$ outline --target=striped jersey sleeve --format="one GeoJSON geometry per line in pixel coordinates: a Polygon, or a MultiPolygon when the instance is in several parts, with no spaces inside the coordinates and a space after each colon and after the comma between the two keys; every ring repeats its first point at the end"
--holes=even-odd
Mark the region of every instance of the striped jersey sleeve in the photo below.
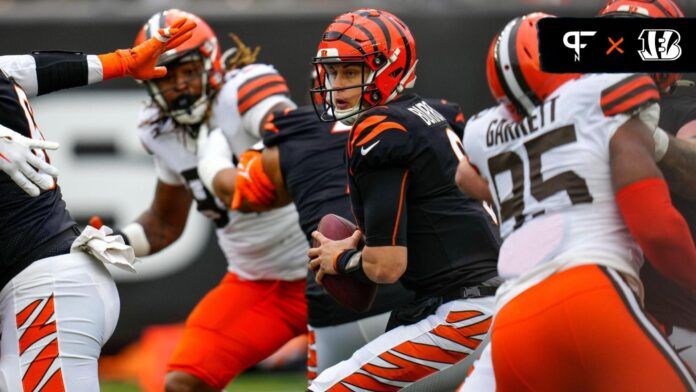
{"type": "Polygon", "coordinates": [[[658,102],[660,98],[659,91],[652,78],[646,75],[632,75],[617,82],[602,90],[601,94],[600,103],[601,108],[605,116],[613,116],[619,114],[632,114],[638,110],[652,103],[658,102]]]}
{"type": "Polygon", "coordinates": [[[240,85],[237,92],[237,100],[239,112],[242,116],[257,105],[266,99],[276,95],[289,96],[290,92],[285,80],[277,71],[271,67],[264,67],[261,72],[257,72],[252,76],[245,79],[240,85]]]}

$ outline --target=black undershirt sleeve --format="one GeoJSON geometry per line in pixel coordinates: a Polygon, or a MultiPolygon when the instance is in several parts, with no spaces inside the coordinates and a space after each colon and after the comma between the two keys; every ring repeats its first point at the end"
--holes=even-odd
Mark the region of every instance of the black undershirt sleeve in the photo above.
{"type": "Polygon", "coordinates": [[[384,168],[373,169],[359,174],[355,180],[361,196],[364,212],[366,242],[367,246],[407,246],[407,215],[406,194],[408,187],[408,169],[400,167],[388,167],[384,168]]]}
{"type": "Polygon", "coordinates": [[[55,91],[68,88],[82,86],[88,84],[88,68],[86,55],[82,53],[55,51],[38,51],[30,54],[35,59],[38,88],[38,95],[43,95],[55,91]]]}

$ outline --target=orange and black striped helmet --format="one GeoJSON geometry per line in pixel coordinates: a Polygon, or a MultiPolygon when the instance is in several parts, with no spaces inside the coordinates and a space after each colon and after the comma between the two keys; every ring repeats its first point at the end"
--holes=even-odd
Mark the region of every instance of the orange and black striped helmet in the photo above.
{"type": "Polygon", "coordinates": [[[314,105],[322,121],[346,120],[374,106],[382,105],[395,99],[407,88],[413,87],[416,79],[415,69],[418,61],[416,51],[415,41],[408,27],[398,17],[384,10],[368,9],[360,9],[338,16],[323,33],[317,54],[313,61],[317,71],[319,86],[310,90],[312,94],[317,94],[321,97],[322,105],[314,105]],[[347,113],[341,113],[335,109],[332,100],[332,92],[339,90],[331,88],[331,82],[327,83],[327,73],[324,66],[328,64],[355,63],[363,65],[362,83],[348,88],[362,87],[361,101],[347,113]]]}
{"type": "MultiPolygon", "coordinates": [[[[609,0],[602,10],[600,11],[599,16],[606,17],[637,17],[660,18],[683,18],[684,14],[677,4],[671,0],[609,0]]],[[[666,93],[670,91],[676,82],[681,79],[683,75],[678,73],[659,73],[651,75],[662,92],[666,93]]]]}
{"type": "Polygon", "coordinates": [[[204,69],[201,74],[203,90],[200,97],[183,97],[177,100],[177,107],[170,107],[164,99],[156,81],[149,81],[145,82],[151,97],[167,116],[171,117],[180,124],[198,124],[203,121],[210,101],[219,88],[223,74],[221,63],[221,49],[216,35],[209,25],[201,18],[193,14],[176,9],[169,9],[155,14],[142,26],[135,40],[135,46],[150,38],[159,28],[170,24],[179,18],[184,17],[194,21],[196,25],[191,38],[178,47],[162,54],[158,60],[159,65],[173,64],[179,62],[201,60],[204,69]]]}
{"type": "Polygon", "coordinates": [[[560,74],[548,73],[541,70],[537,34],[537,23],[540,19],[553,16],[538,12],[519,17],[509,22],[501,32],[495,37],[490,46],[487,61],[486,71],[490,90],[495,99],[500,103],[505,104],[512,114],[519,118],[530,114],[533,109],[540,104],[554,91],[568,80],[577,78],[580,74],[560,74]]]}

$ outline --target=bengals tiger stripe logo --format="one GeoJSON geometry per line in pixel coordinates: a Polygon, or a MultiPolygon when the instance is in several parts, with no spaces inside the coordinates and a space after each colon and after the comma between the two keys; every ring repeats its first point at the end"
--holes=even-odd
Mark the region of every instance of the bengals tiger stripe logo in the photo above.
{"type": "Polygon", "coordinates": [[[492,322],[492,317],[478,311],[453,311],[448,314],[445,324],[439,325],[425,334],[419,336],[413,340],[402,343],[379,355],[355,372],[345,377],[327,390],[331,392],[349,392],[357,390],[380,392],[397,391],[413,383],[434,373],[445,369],[466,358],[479,346],[490,327],[492,322]]]}
{"type": "Polygon", "coordinates": [[[383,121],[388,117],[384,115],[373,115],[366,118],[355,125],[349,137],[348,150],[349,157],[351,157],[355,147],[360,147],[368,143],[384,132],[391,130],[396,130],[404,132],[407,132],[406,128],[402,125],[396,122],[390,121],[383,121]]]}
{"type": "Polygon", "coordinates": [[[58,356],[58,337],[55,317],[54,298],[52,294],[48,299],[38,299],[32,302],[16,314],[16,322],[19,338],[19,353],[22,366],[22,385],[25,392],[65,392],[60,364],[56,360],[58,356]],[[34,357],[26,366],[25,359],[34,357]]]}

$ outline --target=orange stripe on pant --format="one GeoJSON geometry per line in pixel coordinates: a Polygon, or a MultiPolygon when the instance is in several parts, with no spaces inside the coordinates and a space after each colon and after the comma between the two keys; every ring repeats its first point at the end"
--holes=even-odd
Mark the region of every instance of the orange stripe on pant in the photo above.
{"type": "Polygon", "coordinates": [[[589,391],[686,391],[683,375],[671,360],[671,356],[665,350],[666,341],[653,333],[654,327],[643,323],[644,317],[640,317],[638,306],[626,284],[613,278],[616,273],[595,265],[590,265],[570,269],[556,274],[520,294],[500,309],[492,328],[492,354],[497,390],[502,392],[589,391]]]}

